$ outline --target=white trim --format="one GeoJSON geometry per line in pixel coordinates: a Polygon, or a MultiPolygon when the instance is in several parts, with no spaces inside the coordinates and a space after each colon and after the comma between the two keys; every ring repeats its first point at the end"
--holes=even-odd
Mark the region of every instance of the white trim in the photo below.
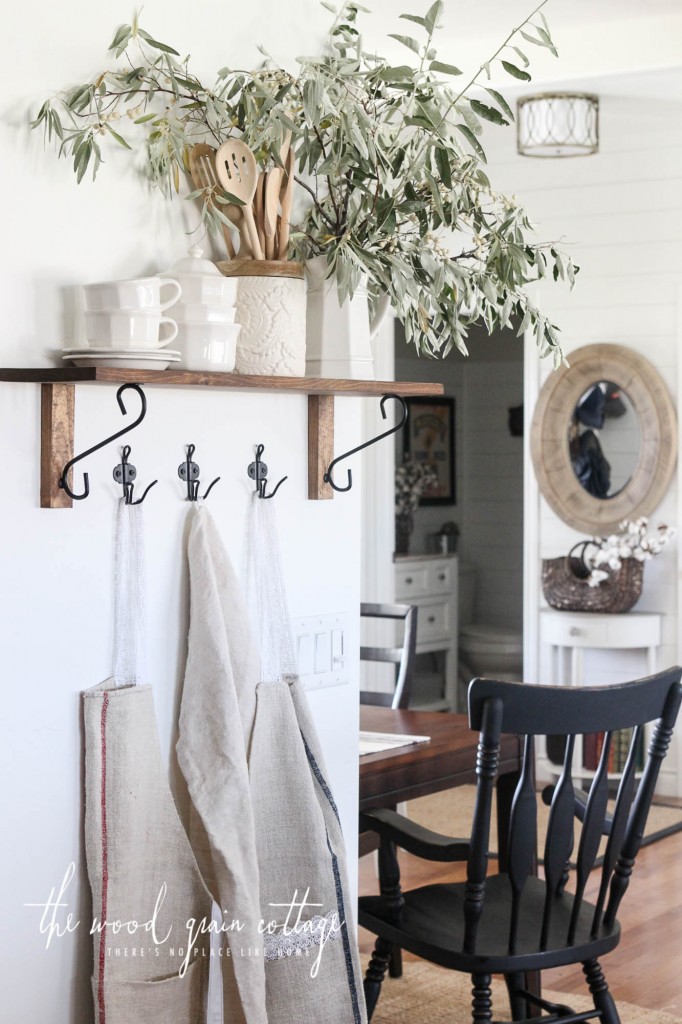
{"type": "Polygon", "coordinates": [[[524,682],[539,683],[539,617],[540,595],[540,560],[539,543],[540,495],[530,456],[530,426],[539,391],[540,361],[533,331],[526,331],[524,337],[524,490],[523,535],[523,671],[524,682]]]}

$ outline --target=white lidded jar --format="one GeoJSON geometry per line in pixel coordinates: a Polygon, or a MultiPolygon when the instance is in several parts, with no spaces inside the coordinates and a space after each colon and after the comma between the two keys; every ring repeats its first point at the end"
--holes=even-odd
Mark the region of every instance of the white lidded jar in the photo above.
{"type": "Polygon", "coordinates": [[[306,368],[306,284],[303,265],[294,261],[238,260],[218,262],[218,267],[228,281],[240,281],[237,296],[237,319],[242,328],[237,344],[236,372],[241,374],[304,377],[306,368]]]}
{"type": "Polygon", "coordinates": [[[238,280],[224,277],[213,262],[204,258],[201,248],[195,245],[161,277],[171,277],[179,282],[182,288],[182,297],[169,311],[178,324],[177,346],[181,354],[181,365],[188,370],[232,372],[235,368],[236,346],[240,328],[236,315],[238,280]]]}

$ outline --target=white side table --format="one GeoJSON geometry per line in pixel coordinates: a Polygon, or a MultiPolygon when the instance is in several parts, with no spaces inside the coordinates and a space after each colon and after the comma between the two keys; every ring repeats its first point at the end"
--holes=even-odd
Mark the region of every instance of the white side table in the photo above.
{"type": "MultiPolygon", "coordinates": [[[[608,614],[567,612],[544,608],[540,613],[540,641],[552,647],[551,672],[550,682],[556,685],[578,686],[584,682],[583,653],[585,649],[606,650],[622,650],[641,649],[646,651],[648,675],[657,670],[657,652],[661,642],[661,615],[657,613],[640,613],[608,614]]],[[[544,767],[552,776],[561,770],[549,761],[544,753],[539,751],[538,768],[544,767]]],[[[583,762],[581,737],[576,737],[574,765],[581,766],[583,762]]],[[[573,777],[592,777],[593,771],[574,767],[573,777]]]]}
{"type": "Polygon", "coordinates": [[[661,615],[656,613],[601,614],[558,611],[554,609],[543,609],[540,614],[540,636],[541,642],[551,645],[554,651],[551,682],[560,685],[580,685],[583,681],[583,652],[586,648],[612,650],[643,649],[647,650],[648,674],[656,672],[657,651],[661,641],[661,615]],[[570,672],[567,673],[567,654],[570,662],[570,672]]]}

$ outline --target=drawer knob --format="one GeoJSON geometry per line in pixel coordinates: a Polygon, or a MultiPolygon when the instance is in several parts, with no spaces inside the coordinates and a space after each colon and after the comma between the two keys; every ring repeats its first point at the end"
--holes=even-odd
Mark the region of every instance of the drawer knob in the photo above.
{"type": "Polygon", "coordinates": [[[439,572],[438,579],[441,581],[445,581],[446,579],[446,574],[443,572],[441,572],[440,574],[439,572]]]}
{"type": "Polygon", "coordinates": [[[433,623],[436,621],[436,617],[432,615],[433,616],[429,616],[427,620],[429,623],[433,623]]]}
{"type": "Polygon", "coordinates": [[[412,577],[408,577],[405,579],[405,583],[408,585],[412,584],[413,583],[413,579],[412,577]]]}
{"type": "Polygon", "coordinates": [[[581,631],[579,627],[575,626],[572,626],[569,631],[569,635],[572,636],[576,637],[580,635],[581,631]]]}

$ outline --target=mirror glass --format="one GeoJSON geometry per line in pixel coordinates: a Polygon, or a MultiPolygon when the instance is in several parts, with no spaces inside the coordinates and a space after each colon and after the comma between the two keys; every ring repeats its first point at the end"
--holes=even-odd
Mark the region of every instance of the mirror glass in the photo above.
{"type": "Polygon", "coordinates": [[[639,458],[641,438],[638,417],[628,396],[615,381],[595,381],[583,392],[573,410],[568,429],[568,441],[570,457],[575,475],[584,489],[595,498],[606,500],[619,494],[632,478],[639,458]]]}

